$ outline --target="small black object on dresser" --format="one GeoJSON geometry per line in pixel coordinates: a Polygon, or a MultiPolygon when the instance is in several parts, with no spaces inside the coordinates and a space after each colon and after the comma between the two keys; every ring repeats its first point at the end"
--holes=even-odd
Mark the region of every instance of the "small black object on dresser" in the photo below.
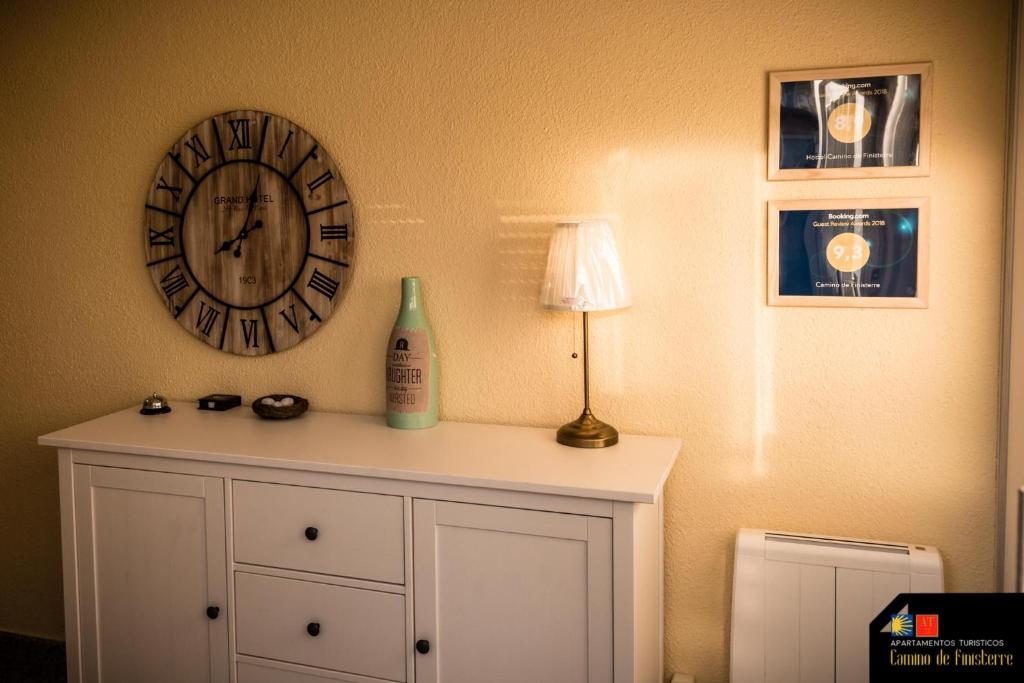
{"type": "Polygon", "coordinates": [[[216,394],[212,394],[198,399],[197,404],[198,409],[203,410],[224,411],[241,405],[241,395],[216,394]]]}

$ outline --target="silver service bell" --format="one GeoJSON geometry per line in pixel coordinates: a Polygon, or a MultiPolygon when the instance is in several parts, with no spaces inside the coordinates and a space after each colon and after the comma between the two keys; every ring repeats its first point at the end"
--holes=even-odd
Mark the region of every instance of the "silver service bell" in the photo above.
{"type": "Polygon", "coordinates": [[[166,398],[154,392],[152,395],[144,399],[140,413],[144,415],[153,415],[167,413],[171,411],[171,409],[166,398]]]}

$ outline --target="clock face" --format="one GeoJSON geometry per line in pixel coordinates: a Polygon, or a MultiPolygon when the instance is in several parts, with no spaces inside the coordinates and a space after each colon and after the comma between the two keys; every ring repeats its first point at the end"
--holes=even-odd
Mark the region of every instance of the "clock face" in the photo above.
{"type": "Polygon", "coordinates": [[[351,273],[353,224],[347,191],[336,164],[309,133],[283,117],[257,111],[239,110],[212,117],[188,130],[161,161],[147,196],[144,225],[147,266],[161,297],[178,323],[205,344],[240,355],[262,355],[290,348],[317,330],[339,304],[351,273]]]}

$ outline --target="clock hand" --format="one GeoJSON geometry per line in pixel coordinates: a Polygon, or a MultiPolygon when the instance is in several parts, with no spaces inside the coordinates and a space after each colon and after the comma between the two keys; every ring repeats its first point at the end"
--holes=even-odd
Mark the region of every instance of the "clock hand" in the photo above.
{"type": "Polygon", "coordinates": [[[226,240],[215,250],[214,254],[230,250],[233,245],[238,241],[238,246],[235,250],[234,255],[239,258],[241,254],[241,241],[247,237],[249,228],[249,221],[255,205],[260,182],[259,175],[252,191],[249,196],[249,206],[241,229],[234,239],[230,240],[226,240]]]}
{"type": "Polygon", "coordinates": [[[249,221],[255,206],[257,198],[257,193],[260,182],[260,178],[258,175],[257,180],[249,197],[249,205],[239,238],[240,239],[245,239],[242,236],[247,234],[249,221]]]}
{"type": "Polygon", "coordinates": [[[252,192],[249,197],[249,207],[241,230],[237,238],[237,246],[232,254],[237,258],[241,257],[242,242],[248,237],[249,229],[249,222],[256,203],[258,189],[260,181],[260,177],[258,176],[252,192]]]}
{"type": "Polygon", "coordinates": [[[259,229],[263,227],[263,222],[260,220],[256,220],[251,227],[246,227],[238,238],[238,245],[233,254],[236,258],[241,256],[241,249],[242,241],[248,238],[250,232],[253,230],[259,229]]]}
{"type": "MultiPolygon", "coordinates": [[[[240,245],[242,240],[247,238],[250,228],[243,226],[238,235],[233,240],[225,240],[219,248],[214,252],[217,253],[230,250],[237,241],[240,245]]],[[[262,223],[258,220],[259,227],[262,227],[262,223]]],[[[255,228],[256,224],[252,227],[255,228]]]]}

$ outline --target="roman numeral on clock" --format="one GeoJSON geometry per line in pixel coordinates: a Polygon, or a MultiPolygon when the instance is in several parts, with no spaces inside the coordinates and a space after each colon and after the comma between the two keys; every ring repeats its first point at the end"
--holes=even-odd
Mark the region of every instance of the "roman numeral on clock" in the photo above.
{"type": "MultiPolygon", "coordinates": [[[[322,322],[322,319],[310,305],[305,300],[297,290],[293,287],[291,291],[309,314],[309,321],[318,323],[322,322]]],[[[293,315],[293,318],[295,313],[293,304],[291,307],[293,315]]],[[[284,311],[282,310],[281,314],[284,315],[284,311]]]]}
{"type": "Polygon", "coordinates": [[[198,135],[193,135],[190,140],[185,142],[185,147],[189,149],[193,155],[194,165],[196,168],[210,159],[210,155],[206,149],[204,144],[198,135]]]}
{"type": "Polygon", "coordinates": [[[175,265],[173,269],[163,276],[160,281],[160,285],[166,297],[170,299],[182,290],[187,289],[190,285],[185,275],[181,270],[179,265],[175,265]]]}
{"type": "Polygon", "coordinates": [[[153,227],[149,227],[149,246],[171,246],[174,244],[175,232],[175,226],[173,225],[164,230],[159,230],[153,227]]]}
{"type": "Polygon", "coordinates": [[[259,348],[258,329],[259,319],[243,319],[240,320],[245,344],[247,348],[259,348]]]}
{"type": "Polygon", "coordinates": [[[330,300],[333,300],[340,284],[340,282],[329,277],[316,268],[306,287],[318,292],[330,300]]]}
{"type": "Polygon", "coordinates": [[[288,134],[280,148],[277,154],[277,158],[282,158],[286,148],[289,144],[293,137],[294,131],[289,131],[288,134]]]}
{"type": "Polygon", "coordinates": [[[195,328],[199,330],[204,336],[209,337],[214,325],[220,314],[220,312],[212,307],[207,307],[205,301],[200,301],[200,309],[198,313],[195,328]]]}
{"type": "Polygon", "coordinates": [[[294,304],[291,304],[287,309],[283,309],[278,313],[292,329],[297,333],[299,332],[298,319],[294,304]],[[290,315],[287,313],[290,309],[290,315]]]}
{"type": "Polygon", "coordinates": [[[179,200],[182,188],[180,187],[173,186],[167,183],[162,175],[161,175],[158,180],[157,190],[163,190],[169,192],[172,196],[175,202],[179,200]]]}
{"type": "Polygon", "coordinates": [[[231,142],[229,146],[229,151],[237,149],[251,149],[250,134],[250,129],[251,119],[234,119],[228,120],[232,136],[231,142]]]}
{"type": "Polygon", "coordinates": [[[320,237],[321,241],[342,239],[348,241],[348,224],[338,225],[326,225],[320,224],[320,237]]]}
{"type": "MultiPolygon", "coordinates": [[[[290,181],[301,169],[310,158],[317,159],[319,158],[317,154],[318,145],[314,145],[310,150],[298,163],[292,171],[288,174],[287,179],[290,181]]],[[[284,146],[282,146],[282,151],[284,150],[284,146]]],[[[285,145],[287,145],[287,141],[286,139],[285,145]]]]}
{"type": "Polygon", "coordinates": [[[313,192],[318,188],[334,178],[332,170],[328,170],[307,184],[311,199],[313,196],[313,192]]]}

